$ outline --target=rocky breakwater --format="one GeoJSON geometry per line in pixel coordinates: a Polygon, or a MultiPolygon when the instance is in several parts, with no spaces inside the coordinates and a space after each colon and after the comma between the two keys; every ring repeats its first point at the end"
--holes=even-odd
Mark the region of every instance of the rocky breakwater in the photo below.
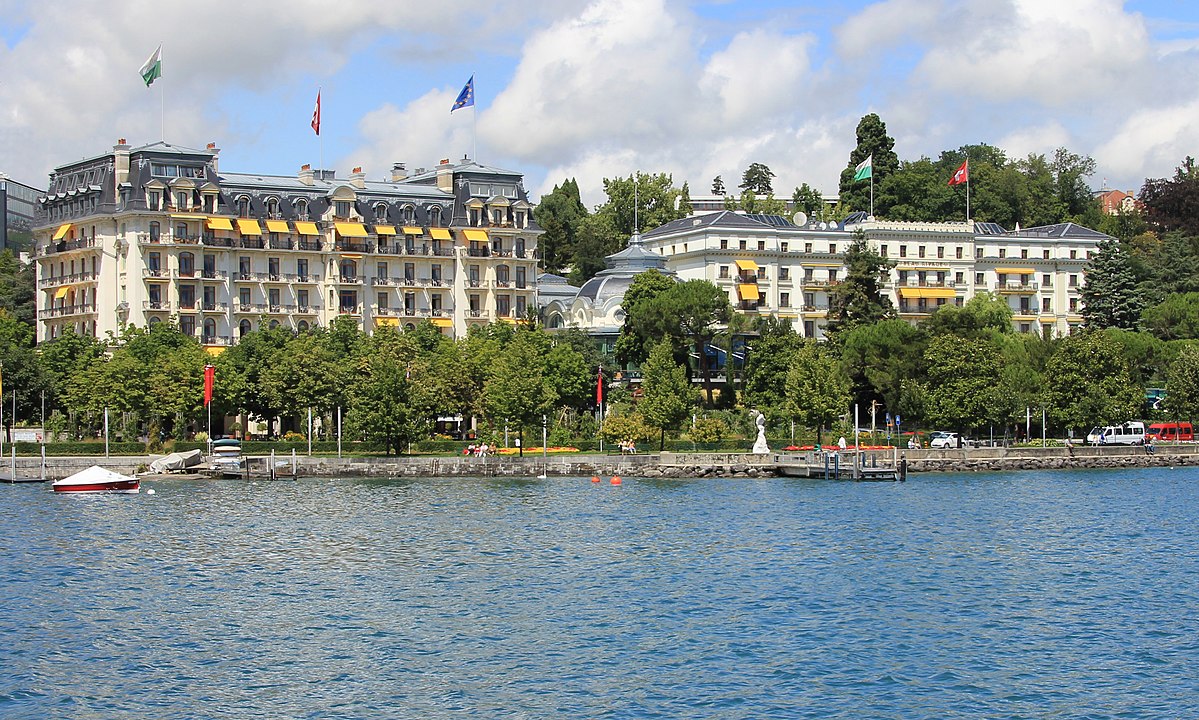
{"type": "Polygon", "coordinates": [[[1186,466],[1199,465],[1199,445],[1157,445],[1150,453],[1142,446],[1102,446],[983,448],[940,450],[904,450],[910,472],[982,472],[1024,470],[1047,470],[1186,466]]]}

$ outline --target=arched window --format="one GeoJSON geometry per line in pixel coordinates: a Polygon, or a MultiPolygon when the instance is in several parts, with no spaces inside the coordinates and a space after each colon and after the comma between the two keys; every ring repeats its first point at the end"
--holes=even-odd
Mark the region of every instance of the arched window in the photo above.
{"type": "Polygon", "coordinates": [[[340,269],[341,271],[341,278],[344,280],[354,280],[356,277],[356,261],[349,259],[345,259],[341,261],[340,269]]]}
{"type": "Polygon", "coordinates": [[[441,227],[441,210],[440,206],[436,206],[430,209],[430,227],[441,227]]]}
{"type": "Polygon", "coordinates": [[[269,329],[273,330],[278,328],[280,324],[278,320],[274,319],[272,319],[269,324],[269,329]]]}
{"type": "Polygon", "coordinates": [[[238,216],[244,218],[249,217],[250,201],[249,196],[239,196],[236,202],[237,206],[238,216]]]}
{"type": "Polygon", "coordinates": [[[155,325],[161,322],[161,318],[157,317],[158,316],[154,316],[149,319],[149,324],[151,325],[155,325]]]}
{"type": "Polygon", "coordinates": [[[278,198],[272,197],[267,199],[266,204],[267,213],[269,218],[276,219],[280,218],[279,207],[279,202],[278,198]]]}
{"type": "Polygon", "coordinates": [[[387,205],[384,203],[377,203],[374,208],[376,222],[384,222],[387,218],[387,205]]]}
{"type": "Polygon", "coordinates": [[[405,327],[405,331],[410,332],[414,331],[415,329],[415,325],[411,323],[407,323],[404,327],[405,327]]]}
{"type": "Polygon", "coordinates": [[[309,324],[306,320],[302,320],[298,322],[297,328],[299,332],[305,332],[309,330],[309,324]]]}
{"type": "Polygon", "coordinates": [[[175,237],[177,241],[182,240],[186,240],[188,236],[186,223],[177,223],[175,227],[175,237]]]}
{"type": "Polygon", "coordinates": [[[185,252],[179,254],[179,273],[181,277],[192,277],[195,273],[195,264],[194,255],[189,252],[185,252]]]}
{"type": "Polygon", "coordinates": [[[212,318],[205,318],[203,325],[203,342],[207,344],[211,344],[215,342],[216,336],[216,321],[212,318]]]}
{"type": "Polygon", "coordinates": [[[298,219],[303,220],[309,220],[308,200],[304,199],[297,199],[294,205],[296,213],[298,219]]]}
{"type": "Polygon", "coordinates": [[[247,319],[242,319],[239,324],[239,338],[244,337],[251,332],[251,322],[247,319]]]}
{"type": "Polygon", "coordinates": [[[160,223],[156,221],[149,222],[149,228],[150,242],[160,242],[160,223]]]}

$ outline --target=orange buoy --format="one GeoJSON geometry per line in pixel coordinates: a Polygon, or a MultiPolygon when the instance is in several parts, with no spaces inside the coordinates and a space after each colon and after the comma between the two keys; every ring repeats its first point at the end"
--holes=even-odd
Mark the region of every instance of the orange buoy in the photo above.
{"type": "Polygon", "coordinates": [[[613,476],[610,481],[610,485],[621,485],[623,480],[618,476],[613,476]]]}
{"type": "Polygon", "coordinates": [[[598,476],[594,476],[590,479],[592,483],[598,483],[600,482],[600,478],[598,476]]]}

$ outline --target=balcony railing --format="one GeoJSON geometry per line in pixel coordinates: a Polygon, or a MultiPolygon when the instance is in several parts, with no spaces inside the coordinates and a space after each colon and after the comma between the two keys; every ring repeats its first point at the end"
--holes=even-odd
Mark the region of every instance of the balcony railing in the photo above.
{"type": "Polygon", "coordinates": [[[83,272],[51,277],[41,278],[40,283],[43,288],[53,287],[58,285],[92,281],[98,280],[99,273],[83,272]]]}
{"type": "Polygon", "coordinates": [[[43,309],[38,312],[38,318],[58,317],[71,315],[93,313],[97,312],[96,306],[92,304],[79,303],[79,304],[61,306],[43,309]]]}
{"type": "Polygon", "coordinates": [[[228,308],[228,304],[224,302],[203,302],[201,306],[202,311],[207,312],[226,312],[228,308]]]}
{"type": "Polygon", "coordinates": [[[335,243],[334,251],[342,252],[365,253],[372,253],[373,249],[370,243],[364,242],[357,242],[341,240],[335,243]]]}
{"type": "Polygon", "coordinates": [[[1014,282],[1010,281],[1002,283],[996,283],[996,290],[1000,292],[1036,292],[1039,288],[1039,284],[1035,282],[1014,282]]]}
{"type": "Polygon", "coordinates": [[[170,309],[169,304],[159,300],[148,300],[143,302],[144,309],[148,311],[165,311],[170,309]]]}
{"type": "Polygon", "coordinates": [[[208,246],[232,248],[237,246],[236,241],[232,238],[227,237],[205,236],[202,241],[204,245],[208,246]]]}
{"type": "Polygon", "coordinates": [[[898,287],[918,287],[941,288],[953,288],[957,286],[955,280],[945,279],[940,280],[934,279],[926,279],[922,281],[917,278],[908,278],[900,280],[896,283],[898,287]]]}
{"type": "Polygon", "coordinates": [[[300,239],[296,244],[297,249],[304,251],[320,251],[322,247],[320,240],[310,240],[300,239]]]}
{"type": "Polygon", "coordinates": [[[91,248],[96,246],[96,242],[94,238],[85,238],[76,240],[53,242],[46,247],[46,254],[60,253],[78,249],[91,248]]]}
{"type": "Polygon", "coordinates": [[[203,279],[222,280],[227,279],[227,272],[221,270],[203,269],[200,274],[203,279]]]}

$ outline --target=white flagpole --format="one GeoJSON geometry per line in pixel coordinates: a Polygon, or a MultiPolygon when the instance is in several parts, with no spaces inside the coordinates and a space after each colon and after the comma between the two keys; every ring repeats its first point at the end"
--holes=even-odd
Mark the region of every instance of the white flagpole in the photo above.
{"type": "Polygon", "coordinates": [[[872,168],[871,166],[870,187],[870,215],[873,219],[874,213],[874,204],[873,181],[873,175],[872,168]]]}
{"type": "MultiPolygon", "coordinates": [[[[160,127],[161,141],[165,143],[165,89],[164,84],[160,81],[160,110],[161,114],[160,121],[160,127]]],[[[160,49],[158,58],[160,67],[162,60],[161,51],[160,49]]],[[[161,80],[161,73],[158,79],[161,80]]]]}
{"type": "Polygon", "coordinates": [[[967,155],[966,166],[967,173],[966,180],[966,218],[968,224],[970,220],[970,172],[968,164],[968,157],[967,155]]]}

